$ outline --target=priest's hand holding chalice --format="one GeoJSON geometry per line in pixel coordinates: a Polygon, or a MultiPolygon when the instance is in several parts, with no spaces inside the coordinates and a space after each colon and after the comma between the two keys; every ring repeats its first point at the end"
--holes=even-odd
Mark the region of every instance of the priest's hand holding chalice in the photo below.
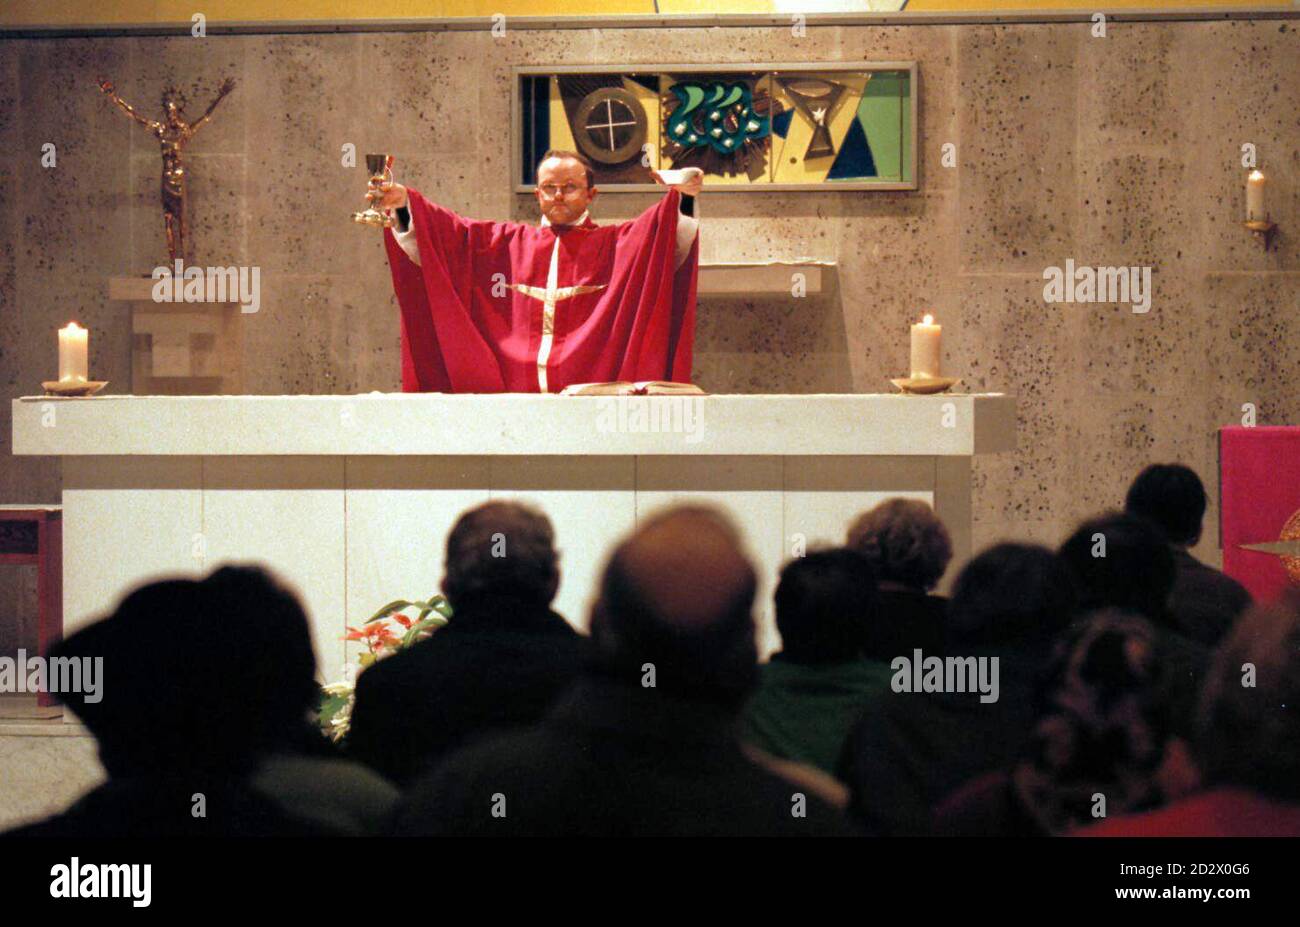
{"type": "Polygon", "coordinates": [[[404,186],[394,182],[392,172],[393,156],[386,154],[366,154],[365,158],[370,177],[367,193],[368,206],[364,211],[352,214],[354,221],[374,227],[385,228],[395,226],[395,221],[388,210],[401,208],[407,205],[407,192],[404,186]]]}

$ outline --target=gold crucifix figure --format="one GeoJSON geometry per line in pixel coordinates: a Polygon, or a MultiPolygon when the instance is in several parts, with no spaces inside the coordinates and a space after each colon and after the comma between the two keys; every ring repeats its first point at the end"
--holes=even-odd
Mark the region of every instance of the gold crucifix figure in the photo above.
{"type": "Polygon", "coordinates": [[[203,115],[192,123],[186,122],[182,115],[186,101],[182,92],[174,86],[168,86],[162,93],[164,116],[162,121],[145,118],[117,95],[111,81],[102,78],[98,83],[101,90],[130,117],[151,131],[160,141],[163,164],[161,186],[165,232],[170,261],[174,263],[179,258],[183,260],[187,227],[185,215],[186,186],[182,150],[185,145],[210,118],[217,105],[235,87],[235,81],[228,77],[223,81],[216,97],[203,115]]]}

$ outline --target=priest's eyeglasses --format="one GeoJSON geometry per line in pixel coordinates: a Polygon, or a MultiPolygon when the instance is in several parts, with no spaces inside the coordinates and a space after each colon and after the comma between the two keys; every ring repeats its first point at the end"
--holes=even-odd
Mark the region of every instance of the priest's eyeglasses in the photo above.
{"type": "Polygon", "coordinates": [[[584,186],[579,186],[570,182],[561,186],[551,183],[540,185],[539,188],[544,195],[548,198],[555,198],[558,194],[562,193],[566,198],[571,196],[578,191],[588,189],[584,186]]]}

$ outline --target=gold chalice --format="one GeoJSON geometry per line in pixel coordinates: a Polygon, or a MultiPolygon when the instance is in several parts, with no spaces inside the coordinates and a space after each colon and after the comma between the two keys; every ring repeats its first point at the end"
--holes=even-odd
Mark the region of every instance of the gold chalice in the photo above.
{"type": "MultiPolygon", "coordinates": [[[[387,228],[395,225],[394,219],[389,215],[375,208],[375,204],[380,198],[380,194],[367,192],[368,207],[360,212],[353,213],[354,222],[378,228],[387,228]]],[[[392,170],[393,158],[392,154],[371,154],[367,153],[365,159],[371,182],[378,183],[391,183],[393,179],[392,170]]]]}

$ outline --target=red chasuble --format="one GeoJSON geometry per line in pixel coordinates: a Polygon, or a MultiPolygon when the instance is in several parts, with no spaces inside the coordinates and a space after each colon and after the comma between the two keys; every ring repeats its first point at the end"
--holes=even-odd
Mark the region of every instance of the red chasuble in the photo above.
{"type": "Polygon", "coordinates": [[[422,263],[414,264],[387,229],[384,236],[401,313],[402,379],[405,392],[557,392],[572,383],[624,380],[691,380],[698,253],[698,237],[681,269],[674,267],[680,192],[670,189],[660,203],[628,222],[601,227],[588,220],[581,226],[555,227],[467,219],[433,203],[411,189],[408,202],[422,263]],[[558,240],[554,279],[549,278],[558,240]]]}

